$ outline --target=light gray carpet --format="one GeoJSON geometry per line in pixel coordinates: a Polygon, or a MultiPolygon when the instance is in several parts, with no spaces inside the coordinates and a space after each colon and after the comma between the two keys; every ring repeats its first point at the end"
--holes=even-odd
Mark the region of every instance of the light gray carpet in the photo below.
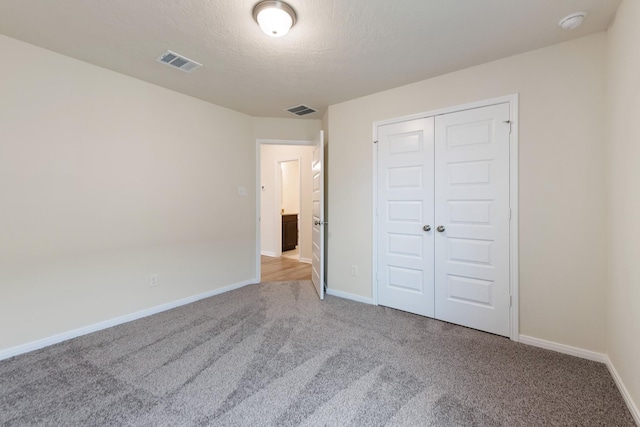
{"type": "Polygon", "coordinates": [[[309,281],[254,285],[0,362],[0,424],[5,425],[116,425],[177,426],[181,425],[304,426],[512,426],[525,425],[634,426],[633,420],[604,365],[512,342],[507,339],[386,308],[370,306],[332,297],[320,303],[309,281]]]}

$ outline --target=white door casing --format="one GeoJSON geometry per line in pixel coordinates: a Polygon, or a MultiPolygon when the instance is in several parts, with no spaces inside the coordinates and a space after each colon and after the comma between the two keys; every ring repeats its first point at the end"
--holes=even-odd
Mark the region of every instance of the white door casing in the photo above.
{"type": "Polygon", "coordinates": [[[314,141],[315,147],[313,152],[312,171],[312,266],[312,281],[321,300],[324,299],[325,292],[324,279],[324,229],[325,224],[324,215],[324,133],[321,129],[318,139],[314,141]]]}
{"type": "Polygon", "coordinates": [[[491,106],[442,115],[435,118],[435,225],[435,318],[509,337],[510,327],[509,311],[510,303],[509,264],[509,222],[510,218],[509,201],[509,103],[491,106]],[[439,226],[444,227],[444,232],[437,231],[439,226]]]}
{"type": "MultiPolygon", "coordinates": [[[[256,202],[256,217],[255,221],[256,235],[256,258],[255,273],[256,271],[255,283],[260,282],[261,276],[261,256],[262,248],[261,243],[262,237],[261,237],[263,218],[261,219],[263,198],[262,195],[262,170],[261,166],[262,162],[261,147],[264,145],[302,146],[313,146],[314,141],[308,140],[296,140],[256,139],[256,202]]],[[[278,212],[278,221],[275,221],[275,224],[281,224],[278,212]]],[[[277,256],[274,253],[269,256],[277,256]]],[[[312,165],[307,164],[308,168],[312,165]]],[[[281,232],[278,236],[281,238],[281,232]]],[[[299,160],[299,157],[294,158],[299,160]]]]}
{"type": "Polygon", "coordinates": [[[517,147],[510,149],[511,107],[518,96],[498,102],[488,102],[442,112],[378,124],[376,131],[376,209],[374,221],[376,225],[375,250],[377,287],[375,292],[377,303],[506,336],[517,337],[517,306],[511,311],[511,293],[517,294],[517,221],[510,223],[510,196],[517,200],[517,192],[509,184],[517,186],[517,147]],[[419,155],[410,156],[411,134],[421,130],[425,133],[423,140],[428,142],[431,128],[431,149],[419,155]],[[422,225],[418,219],[419,204],[432,213],[422,212],[422,225]],[[417,283],[421,283],[426,295],[421,295],[417,283]],[[430,225],[431,231],[423,232],[423,225],[430,225]],[[404,160],[399,146],[407,151],[404,160]],[[515,290],[511,289],[512,281],[516,282],[515,290]]]}
{"type": "Polygon", "coordinates": [[[378,130],[378,199],[380,203],[378,207],[378,298],[379,304],[427,316],[434,317],[434,226],[434,174],[433,170],[434,150],[434,118],[425,118],[381,126],[378,130]]]}

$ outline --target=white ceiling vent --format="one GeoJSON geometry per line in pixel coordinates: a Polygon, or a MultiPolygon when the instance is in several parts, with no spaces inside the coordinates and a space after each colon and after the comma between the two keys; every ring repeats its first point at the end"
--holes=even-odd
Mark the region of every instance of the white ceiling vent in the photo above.
{"type": "Polygon", "coordinates": [[[312,108],[302,104],[297,106],[295,106],[287,109],[285,110],[289,112],[295,114],[299,116],[302,116],[316,112],[317,111],[312,108]]]}
{"type": "Polygon", "coordinates": [[[168,50],[156,59],[157,61],[181,70],[185,72],[190,72],[197,68],[203,65],[199,63],[174,52],[168,50]]]}

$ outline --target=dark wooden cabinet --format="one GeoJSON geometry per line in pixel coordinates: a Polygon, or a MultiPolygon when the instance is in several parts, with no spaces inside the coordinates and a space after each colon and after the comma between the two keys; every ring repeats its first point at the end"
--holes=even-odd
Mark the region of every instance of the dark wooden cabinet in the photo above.
{"type": "Polygon", "coordinates": [[[298,214],[282,214],[282,251],[286,251],[295,249],[297,245],[298,239],[298,214]]]}

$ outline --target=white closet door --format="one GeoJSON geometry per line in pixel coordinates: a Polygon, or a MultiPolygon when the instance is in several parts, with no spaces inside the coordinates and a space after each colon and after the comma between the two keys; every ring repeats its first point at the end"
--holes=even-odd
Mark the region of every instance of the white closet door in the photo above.
{"type": "Polygon", "coordinates": [[[433,317],[434,309],[433,265],[434,261],[433,195],[434,181],[433,171],[434,135],[434,118],[425,118],[386,125],[378,127],[378,174],[377,178],[378,198],[377,214],[378,218],[378,272],[378,304],[418,314],[433,317]]]}
{"type": "Polygon", "coordinates": [[[435,123],[435,226],[440,228],[435,233],[435,318],[501,335],[509,335],[510,286],[509,281],[509,222],[510,218],[509,199],[509,103],[436,116],[435,123]]]}

